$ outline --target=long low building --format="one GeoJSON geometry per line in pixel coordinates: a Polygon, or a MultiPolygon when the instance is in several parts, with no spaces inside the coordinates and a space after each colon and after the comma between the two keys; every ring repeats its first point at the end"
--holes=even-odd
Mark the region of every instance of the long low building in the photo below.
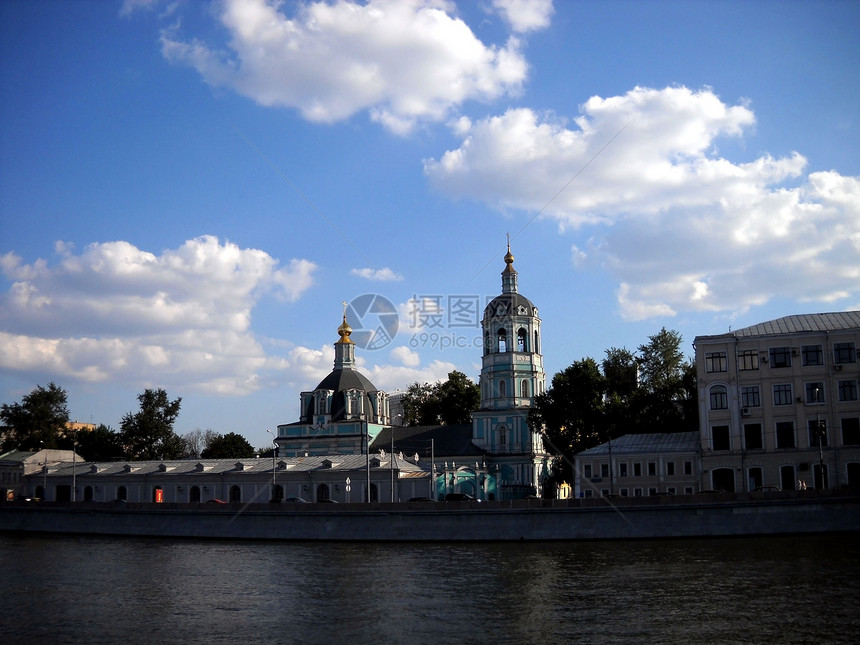
{"type": "MultiPolygon", "coordinates": [[[[49,501],[114,501],[172,503],[196,503],[214,501],[238,503],[255,503],[284,499],[299,499],[310,502],[359,502],[367,499],[368,483],[371,501],[401,501],[430,495],[430,465],[409,460],[402,455],[381,453],[374,455],[347,455],[282,458],[274,461],[266,458],[104,462],[52,462],[24,476],[19,487],[21,496],[49,501]]],[[[38,463],[39,453],[33,459],[38,463]]]]}

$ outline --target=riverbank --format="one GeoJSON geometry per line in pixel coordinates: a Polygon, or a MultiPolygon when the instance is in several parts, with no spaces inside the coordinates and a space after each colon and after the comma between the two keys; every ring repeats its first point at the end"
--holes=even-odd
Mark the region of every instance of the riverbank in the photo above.
{"type": "Polygon", "coordinates": [[[378,541],[531,541],[780,535],[860,531],[860,496],[851,493],[798,494],[780,493],[574,500],[519,500],[499,502],[420,502],[385,504],[168,504],[6,502],[0,505],[0,531],[9,532],[279,540],[378,541]]]}

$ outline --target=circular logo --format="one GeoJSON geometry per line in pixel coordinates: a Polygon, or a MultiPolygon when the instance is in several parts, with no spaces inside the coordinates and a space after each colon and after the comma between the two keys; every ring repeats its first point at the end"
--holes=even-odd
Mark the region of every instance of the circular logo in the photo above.
{"type": "Polygon", "coordinates": [[[364,294],[353,299],[349,304],[347,311],[347,320],[353,331],[350,337],[358,347],[368,350],[380,349],[391,343],[396,335],[399,323],[399,318],[396,308],[392,302],[380,294],[364,294]]]}

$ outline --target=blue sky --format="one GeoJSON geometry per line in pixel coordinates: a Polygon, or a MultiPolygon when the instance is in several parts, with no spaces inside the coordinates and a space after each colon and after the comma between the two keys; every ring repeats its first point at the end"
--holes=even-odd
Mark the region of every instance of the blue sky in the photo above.
{"type": "Polygon", "coordinates": [[[681,332],[690,356],[694,339],[790,314],[860,309],[860,4],[853,2],[561,2],[535,1],[179,2],[118,2],[2,2],[0,15],[0,401],[11,402],[50,380],[67,389],[72,418],[117,427],[145,387],[162,387],[183,401],[176,432],[204,429],[244,434],[255,447],[268,444],[267,428],[298,419],[299,391],[310,389],[331,369],[343,302],[352,303],[350,323],[372,346],[357,349],[361,367],[378,387],[390,391],[440,379],[457,368],[476,380],[481,366],[476,308],[499,292],[506,233],[511,235],[521,291],[539,307],[548,376],[587,355],[600,359],[608,347],[635,349],[663,327],[681,332]]]}

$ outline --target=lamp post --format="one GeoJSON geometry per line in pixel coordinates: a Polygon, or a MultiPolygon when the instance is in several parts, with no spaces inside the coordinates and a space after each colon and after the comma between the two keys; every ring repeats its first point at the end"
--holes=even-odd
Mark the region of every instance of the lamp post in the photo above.
{"type": "MultiPolygon", "coordinates": [[[[816,414],[816,434],[818,442],[819,462],[819,468],[820,486],[822,489],[826,488],[823,455],[823,439],[824,431],[820,417],[820,413],[817,409],[816,414]]],[[[816,405],[819,403],[819,388],[815,387],[813,391],[816,405]]]]}
{"type": "Polygon", "coordinates": [[[77,431],[73,429],[73,480],[71,494],[71,501],[74,503],[76,500],[76,437],[77,431]]]}
{"type": "Polygon", "coordinates": [[[273,447],[272,454],[272,499],[276,499],[276,457],[278,445],[275,440],[275,436],[272,430],[267,428],[267,433],[272,434],[272,443],[273,447]]]}

